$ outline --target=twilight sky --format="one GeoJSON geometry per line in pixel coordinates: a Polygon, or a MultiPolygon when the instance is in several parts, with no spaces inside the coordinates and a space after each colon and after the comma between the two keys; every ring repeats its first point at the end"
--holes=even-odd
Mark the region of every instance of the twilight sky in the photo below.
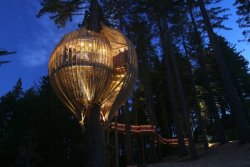
{"type": "MultiPolygon", "coordinates": [[[[6,56],[1,56],[0,60],[11,60],[11,63],[2,65],[0,67],[0,96],[12,89],[18,79],[22,77],[23,84],[23,88],[26,89],[32,86],[34,82],[38,82],[40,77],[47,75],[47,65],[50,54],[57,43],[64,34],[77,28],[77,24],[81,21],[80,17],[74,19],[73,22],[68,23],[67,27],[59,29],[55,26],[52,20],[50,20],[48,16],[44,16],[38,19],[36,16],[40,8],[39,0],[6,0],[0,3],[0,48],[10,51],[17,51],[17,54],[6,56]]],[[[235,13],[235,8],[232,6],[233,0],[223,0],[222,3],[223,7],[230,8],[230,12],[232,15],[229,20],[225,21],[223,24],[234,29],[230,31],[215,30],[233,44],[236,44],[237,51],[242,51],[242,55],[250,62],[250,45],[245,42],[238,42],[238,40],[243,38],[236,22],[237,17],[235,13]]]]}

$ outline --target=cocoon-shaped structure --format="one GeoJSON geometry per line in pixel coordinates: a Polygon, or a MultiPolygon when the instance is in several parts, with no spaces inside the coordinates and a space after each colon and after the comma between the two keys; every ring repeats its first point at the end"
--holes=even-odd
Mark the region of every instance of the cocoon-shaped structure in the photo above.
{"type": "Polygon", "coordinates": [[[61,39],[52,53],[49,62],[49,77],[53,88],[60,99],[69,110],[74,113],[75,116],[83,125],[85,116],[91,111],[92,106],[97,105],[100,107],[101,114],[101,118],[103,121],[107,121],[111,120],[115,112],[126,100],[131,92],[136,79],[138,67],[136,53],[134,48],[130,41],[119,31],[103,25],[99,33],[82,28],[67,34],[61,39]]]}

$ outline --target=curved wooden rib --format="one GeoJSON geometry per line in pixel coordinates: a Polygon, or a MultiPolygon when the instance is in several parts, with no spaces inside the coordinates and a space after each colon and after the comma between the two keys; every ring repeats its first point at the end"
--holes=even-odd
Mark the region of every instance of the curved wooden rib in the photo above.
{"type": "Polygon", "coordinates": [[[103,26],[100,34],[84,29],[83,28],[67,34],[63,37],[54,50],[49,61],[49,76],[53,88],[61,100],[70,111],[73,112],[76,117],[79,121],[82,121],[91,105],[97,104],[101,106],[101,113],[104,121],[108,121],[112,118],[114,113],[124,102],[133,88],[137,73],[137,60],[135,51],[130,41],[118,31],[107,27],[103,26]]]}

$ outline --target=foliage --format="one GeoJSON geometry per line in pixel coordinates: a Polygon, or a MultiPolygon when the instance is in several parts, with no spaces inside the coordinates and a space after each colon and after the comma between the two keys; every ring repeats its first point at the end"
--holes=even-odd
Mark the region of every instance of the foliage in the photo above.
{"type": "Polygon", "coordinates": [[[250,25],[250,14],[249,16],[250,10],[250,4],[249,0],[235,0],[234,6],[235,5],[237,9],[236,13],[237,13],[238,16],[239,14],[239,19],[237,20],[237,24],[238,23],[240,28],[243,28],[243,32],[242,33],[245,37],[245,38],[249,43],[250,41],[250,29],[249,31],[250,25]]]}
{"type": "Polygon", "coordinates": [[[66,112],[63,106],[56,96],[53,92],[49,83],[48,77],[43,77],[38,87],[36,88],[31,88],[25,91],[22,90],[22,82],[20,78],[12,90],[1,98],[0,108],[1,114],[0,156],[0,161],[2,165],[7,166],[69,166],[69,164],[75,164],[74,166],[80,166],[82,163],[75,151],[81,152],[82,148],[82,140],[81,131],[73,116],[66,112]]]}
{"type": "Polygon", "coordinates": [[[37,15],[37,17],[40,17],[46,13],[50,13],[52,14],[50,17],[58,27],[64,27],[65,25],[68,21],[72,21],[72,17],[76,15],[84,15],[84,9],[86,9],[86,6],[82,5],[88,0],[73,0],[69,1],[53,0],[43,0],[41,3],[42,8],[37,15]]]}

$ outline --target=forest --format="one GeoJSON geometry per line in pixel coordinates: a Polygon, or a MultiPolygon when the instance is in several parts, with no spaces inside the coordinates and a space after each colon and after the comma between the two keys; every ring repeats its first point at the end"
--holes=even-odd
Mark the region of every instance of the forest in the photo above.
{"type": "MultiPolygon", "coordinates": [[[[219,143],[220,147],[231,141],[237,140],[239,145],[250,143],[250,75],[249,62],[236,50],[235,45],[227,41],[226,38],[216,33],[217,29],[229,30],[232,28],[224,26],[224,21],[230,19],[230,10],[218,5],[222,0],[99,0],[41,0],[41,9],[37,13],[37,19],[45,15],[49,15],[54,24],[60,28],[68,24],[77,16],[83,17],[77,28],[86,27],[90,14],[89,8],[91,3],[99,3],[99,16],[103,24],[119,30],[130,39],[135,48],[138,61],[138,72],[136,81],[130,96],[126,102],[121,106],[113,120],[105,131],[105,137],[110,141],[105,146],[106,166],[121,166],[135,165],[144,166],[148,164],[160,162],[165,156],[176,155],[180,157],[189,157],[194,161],[198,159],[197,146],[209,149],[209,143],[219,143]],[[155,128],[154,133],[148,132],[132,132],[130,127],[148,125],[155,128]],[[124,125],[124,132],[117,132],[117,128],[111,128],[113,124],[124,125]],[[163,140],[170,141],[175,138],[176,144],[170,144],[163,140]]],[[[12,89],[0,98],[0,166],[9,167],[77,167],[83,166],[86,146],[85,141],[86,134],[82,130],[73,114],[69,112],[53,91],[48,76],[41,76],[40,80],[27,90],[23,90],[21,77],[12,89]]],[[[244,38],[241,42],[250,43],[250,0],[235,0],[231,3],[236,7],[236,11],[239,18],[237,22],[243,33],[244,38]]]]}

